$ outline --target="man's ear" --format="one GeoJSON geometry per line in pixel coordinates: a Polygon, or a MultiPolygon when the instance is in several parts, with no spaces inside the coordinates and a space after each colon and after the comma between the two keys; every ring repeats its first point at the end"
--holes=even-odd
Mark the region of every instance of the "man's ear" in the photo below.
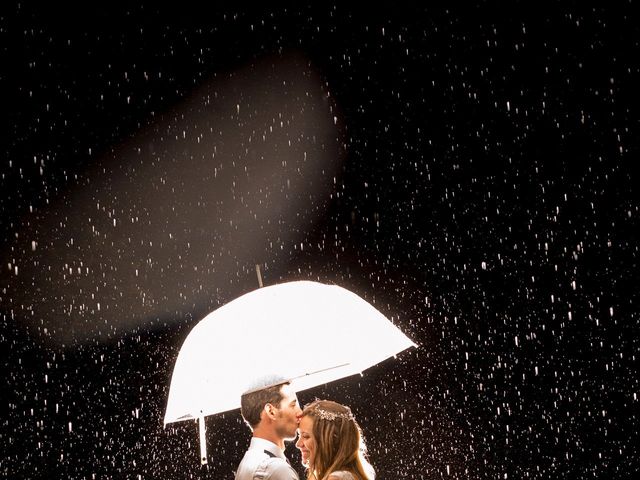
{"type": "Polygon", "coordinates": [[[265,404],[265,405],[263,410],[266,416],[267,417],[272,420],[275,420],[277,414],[276,412],[276,408],[271,404],[269,403],[265,404]]]}

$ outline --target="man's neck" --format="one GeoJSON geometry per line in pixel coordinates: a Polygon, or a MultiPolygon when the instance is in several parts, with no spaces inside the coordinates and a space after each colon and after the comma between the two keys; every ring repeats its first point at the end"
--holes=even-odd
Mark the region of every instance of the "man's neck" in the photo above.
{"type": "Polygon", "coordinates": [[[285,448],[284,444],[284,440],[276,435],[274,431],[270,431],[267,429],[256,428],[253,433],[253,437],[260,438],[269,441],[273,443],[278,446],[283,452],[285,448]]]}

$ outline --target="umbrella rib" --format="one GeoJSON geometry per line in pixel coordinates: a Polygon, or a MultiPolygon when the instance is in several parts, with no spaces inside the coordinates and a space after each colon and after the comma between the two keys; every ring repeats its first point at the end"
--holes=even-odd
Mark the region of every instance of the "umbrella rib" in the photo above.
{"type": "Polygon", "coordinates": [[[319,373],[321,373],[330,370],[340,368],[351,364],[348,362],[342,364],[322,369],[312,372],[306,373],[296,377],[291,378],[290,380],[294,380],[319,373]]]}
{"type": "Polygon", "coordinates": [[[257,388],[246,391],[242,394],[244,395],[268,388],[276,386],[284,383],[291,382],[298,379],[320,373],[330,370],[340,368],[351,364],[348,362],[342,364],[318,370],[313,372],[305,373],[296,377],[292,377],[287,380],[282,380],[275,383],[264,386],[257,387],[257,388]]]}

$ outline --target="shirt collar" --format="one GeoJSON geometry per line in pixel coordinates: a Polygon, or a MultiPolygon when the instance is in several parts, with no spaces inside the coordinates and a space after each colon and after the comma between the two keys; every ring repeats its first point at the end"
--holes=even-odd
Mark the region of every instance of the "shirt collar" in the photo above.
{"type": "Polygon", "coordinates": [[[254,449],[267,450],[283,460],[286,460],[284,453],[277,445],[272,442],[262,438],[256,437],[252,437],[250,444],[249,449],[254,449]]]}

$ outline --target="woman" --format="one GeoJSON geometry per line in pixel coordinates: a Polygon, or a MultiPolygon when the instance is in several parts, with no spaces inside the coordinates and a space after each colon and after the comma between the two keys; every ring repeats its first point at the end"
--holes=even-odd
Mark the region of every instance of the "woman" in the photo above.
{"type": "Polygon", "coordinates": [[[302,462],[307,468],[307,480],[373,480],[375,476],[373,469],[364,457],[365,449],[360,430],[349,408],[335,402],[326,400],[317,400],[304,408],[299,422],[299,438],[295,446],[301,451],[302,462]]]}

